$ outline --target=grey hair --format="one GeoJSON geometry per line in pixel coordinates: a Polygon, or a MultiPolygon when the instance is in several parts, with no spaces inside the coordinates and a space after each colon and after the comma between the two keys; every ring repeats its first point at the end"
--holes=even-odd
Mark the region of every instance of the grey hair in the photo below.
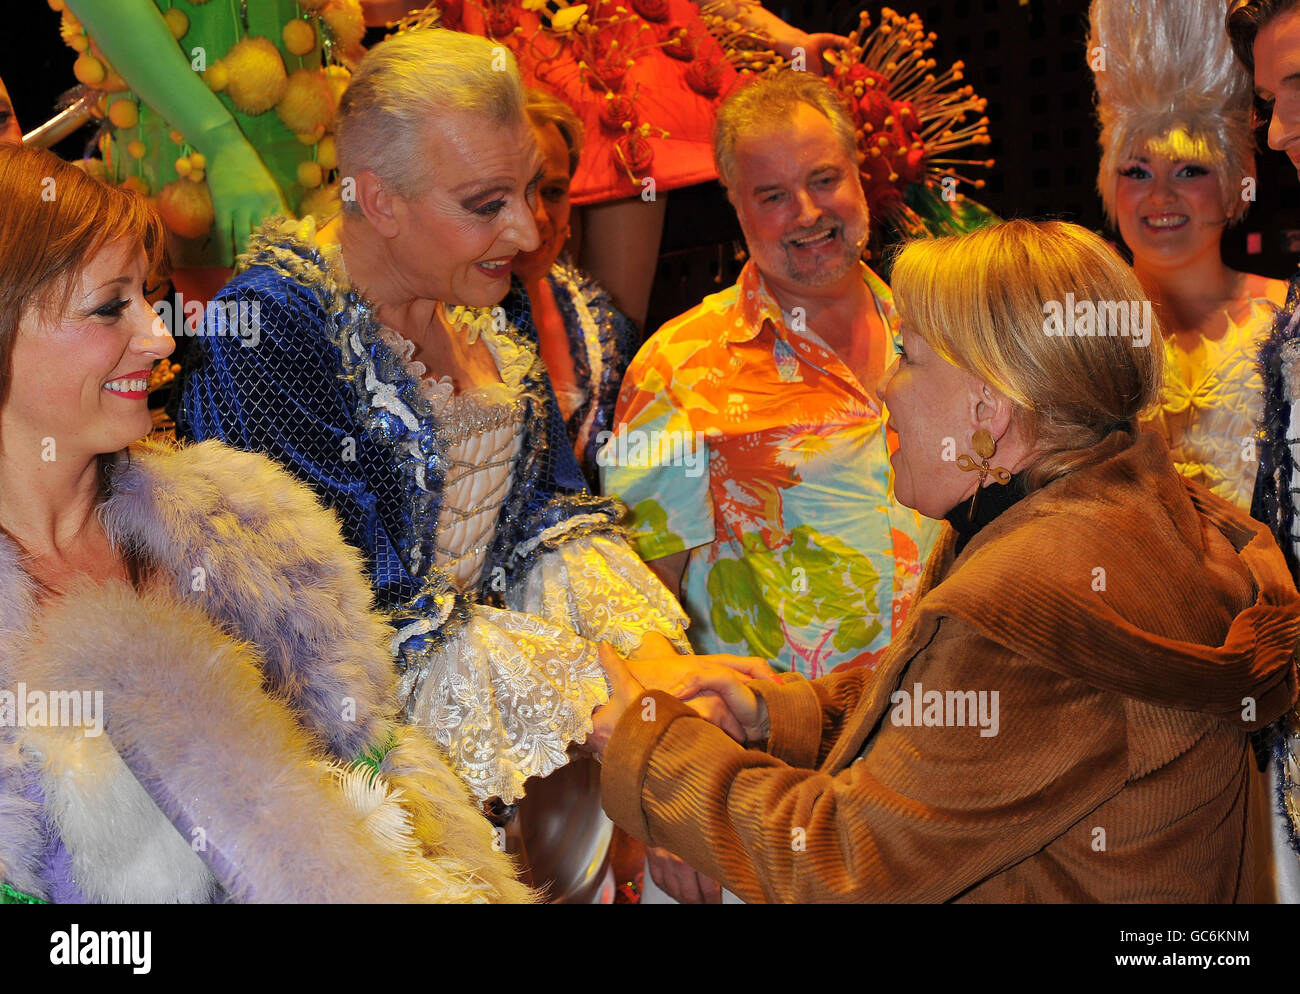
{"type": "Polygon", "coordinates": [[[1102,155],[1097,184],[1109,220],[1117,223],[1115,199],[1119,168],[1125,160],[1151,150],[1178,159],[1200,159],[1213,168],[1219,180],[1225,212],[1232,221],[1244,217],[1243,180],[1256,176],[1251,77],[1235,57],[1224,23],[1225,0],[1093,0],[1090,9],[1089,56],[1095,78],[1102,155]]]}
{"type": "MultiPolygon", "coordinates": [[[[525,123],[523,87],[515,59],[508,49],[479,37],[438,28],[412,30],[387,38],[369,50],[351,80],[341,102],[336,129],[340,175],[350,178],[367,169],[378,175],[386,187],[402,197],[415,198],[428,183],[427,147],[431,129],[447,111],[479,114],[495,124],[525,123]]],[[[344,198],[344,209],[356,212],[360,209],[354,198],[344,198]]]]}
{"type": "Polygon", "coordinates": [[[858,151],[852,119],[841,97],[830,85],[810,73],[786,69],[757,77],[739,87],[723,101],[717,113],[713,138],[715,163],[721,183],[730,189],[735,173],[735,146],[739,137],[776,122],[789,122],[800,103],[811,106],[828,118],[850,162],[857,166],[858,151]]]}

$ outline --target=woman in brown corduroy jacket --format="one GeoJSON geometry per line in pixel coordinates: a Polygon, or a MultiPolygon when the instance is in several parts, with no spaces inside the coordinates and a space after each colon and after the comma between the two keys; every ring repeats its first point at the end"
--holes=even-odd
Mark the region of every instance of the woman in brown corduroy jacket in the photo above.
{"type": "Polygon", "coordinates": [[[900,443],[893,461],[899,502],[947,521],[906,627],[879,665],[811,680],[750,681],[722,665],[701,671],[678,688],[680,698],[706,692],[721,694],[749,741],[743,746],[670,695],[643,690],[615,658],[606,657],[614,694],[598,715],[590,746],[603,756],[603,800],[610,818],[648,844],[667,847],[749,901],[1251,901],[1259,783],[1247,734],[1279,718],[1295,701],[1300,600],[1269,532],[1224,501],[1178,476],[1159,437],[1135,430],[1137,414],[1156,398],[1162,369],[1159,330],[1133,274],[1101,239],[1074,225],[1015,221],[965,236],[914,243],[893,269],[904,350],[880,386],[900,443]]]}

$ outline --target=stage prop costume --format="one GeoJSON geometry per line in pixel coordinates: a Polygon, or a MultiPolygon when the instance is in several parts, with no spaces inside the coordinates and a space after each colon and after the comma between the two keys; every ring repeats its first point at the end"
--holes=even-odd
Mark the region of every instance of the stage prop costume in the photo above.
{"type": "Polygon", "coordinates": [[[177,239],[171,249],[176,266],[230,267],[249,231],[267,215],[288,209],[324,218],[340,206],[332,131],[337,106],[350,75],[345,63],[360,57],[365,26],[358,0],[210,0],[201,4],[147,0],[68,0],[59,29],[66,43],[80,53],[73,70],[83,86],[102,95],[98,114],[103,120],[96,142],[103,160],[87,160],[87,166],[107,180],[156,197],[160,214],[177,239]]]}
{"type": "MultiPolygon", "coordinates": [[[[1224,5],[1216,0],[1169,4],[1153,0],[1093,0],[1088,47],[1097,90],[1101,156],[1097,183],[1109,220],[1118,227],[1116,199],[1120,175],[1130,159],[1149,153],[1202,164],[1218,177],[1228,215],[1239,218],[1244,207],[1240,192],[1256,177],[1251,76],[1236,60],[1223,25],[1224,5]]],[[[1226,334],[1218,341],[1202,338],[1193,352],[1180,347],[1173,333],[1165,340],[1165,376],[1159,407],[1147,423],[1165,438],[1178,470],[1244,510],[1252,508],[1259,520],[1274,521],[1255,506],[1259,429],[1265,403],[1257,361],[1278,309],[1268,299],[1253,299],[1240,325],[1229,316],[1226,334]]],[[[1286,830],[1292,821],[1281,810],[1273,828],[1274,876],[1280,900],[1300,903],[1300,860],[1286,843],[1286,830]]],[[[1266,770],[1282,809],[1291,790],[1282,757],[1266,770]]]]}
{"type": "MultiPolygon", "coordinates": [[[[615,420],[619,428],[601,453],[603,488],[629,506],[636,549],[645,561],[689,551],[681,598],[692,620],[691,637],[697,651],[761,656],[777,667],[816,677],[841,664],[870,664],[881,656],[905,620],[934,532],[932,524],[893,500],[884,413],[840,358],[810,329],[784,315],[752,260],[734,285],[661,328],[639,352],[626,374],[615,420]]],[[[863,264],[860,271],[888,333],[878,345],[893,351],[898,322],[888,288],[863,264]]]]}
{"type": "Polygon", "coordinates": [[[614,410],[624,374],[640,342],[636,325],[617,309],[607,292],[590,276],[577,268],[567,254],[561,254],[547,278],[564,325],[574,369],[576,383],[570,405],[572,412],[566,423],[569,438],[586,481],[593,492],[599,485],[598,451],[612,429],[614,410]]]}
{"type": "Polygon", "coordinates": [[[538,0],[446,0],[397,22],[404,30],[435,25],[484,37],[507,46],[517,60],[525,85],[547,91],[573,108],[582,121],[587,140],[571,185],[571,203],[583,205],[642,195],[650,178],[655,194],[717,178],[712,158],[712,127],[717,104],[738,83],[737,65],[763,68],[781,62],[756,37],[714,15],[701,17],[701,9],[725,4],[698,5],[690,0],[597,0],[579,5],[538,0]],[[728,42],[727,51],[710,32],[711,25],[728,42]]]}
{"type": "Polygon", "coordinates": [[[936,72],[936,63],[929,55],[936,41],[917,14],[903,15],[884,7],[879,24],[872,28],[869,11],[859,13],[859,26],[849,36],[849,44],[826,79],[842,96],[851,115],[861,154],[859,171],[871,218],[873,251],[896,239],[965,234],[999,219],[987,208],[959,192],[960,183],[982,189],[986,181],[964,175],[962,168],[992,168],[995,161],[953,157],[966,148],[990,145],[986,104],[964,80],[964,63],[958,60],[944,72],[936,72]]]}
{"type": "Polygon", "coordinates": [[[1170,338],[1165,340],[1166,372],[1159,408],[1146,423],[1165,438],[1178,471],[1244,510],[1250,511],[1258,468],[1257,439],[1264,406],[1263,383],[1258,370],[1259,348],[1271,331],[1279,309],[1267,298],[1251,299],[1249,317],[1239,325],[1230,319],[1227,333],[1219,341],[1203,340],[1198,353],[1190,354],[1170,338]]]}
{"type": "Polygon", "coordinates": [[[654,631],[689,652],[682,609],[621,538],[618,505],[587,494],[536,347],[525,297],[513,293],[499,309],[454,311],[450,318],[471,336],[482,335],[497,363],[502,382],[457,395],[449,377],[437,382],[410,356],[414,346],[377,322],[372,305],[349,284],[338,248],[315,248],[314,223],[271,222],[254,238],[242,272],[219,295],[185,386],[179,430],[188,438],[220,438],[238,447],[265,452],[311,486],[341,516],[346,539],[362,551],[379,600],[394,622],[391,650],[401,675],[400,696],[407,720],[429,729],[478,797],[520,798],[526,778],[546,775],[567,761],[566,748],[591,731],[591,710],[607,700],[608,688],[595,649],[602,640],[626,656],[654,631]],[[235,325],[247,322],[257,312],[261,341],[245,348],[235,325]]]}
{"type": "Polygon", "coordinates": [[[102,520],[114,545],[135,551],[150,568],[140,590],[121,582],[83,585],[42,599],[13,542],[0,539],[0,902],[446,902],[531,900],[460,781],[427,735],[398,721],[387,624],[376,611],[358,554],[341,540],[337,521],[309,491],[268,459],[210,442],[183,449],[144,442],[114,466],[102,520]],[[61,705],[53,690],[102,692],[102,704],[61,705]],[[96,735],[92,711],[103,720],[96,735]]]}
{"type": "MultiPolygon", "coordinates": [[[[1284,554],[1293,580],[1300,584],[1300,506],[1300,313],[1300,276],[1291,277],[1286,305],[1259,351],[1259,368],[1263,381],[1263,427],[1252,514],[1269,525],[1284,554]]],[[[1293,709],[1277,727],[1272,740],[1277,806],[1287,828],[1286,840],[1296,859],[1300,861],[1300,715],[1293,709]]],[[[1293,900],[1300,900],[1300,893],[1287,895],[1293,900]]]]}
{"type": "MultiPolygon", "coordinates": [[[[570,190],[574,206],[645,195],[649,178],[658,192],[716,179],[711,136],[717,106],[747,75],[787,69],[792,64],[772,50],[770,39],[735,20],[753,5],[745,0],[630,0],[571,4],[563,0],[443,0],[396,22],[401,30],[437,25],[498,40],[513,52],[526,85],[548,92],[573,108],[583,122],[586,141],[570,190]]],[[[984,181],[967,179],[955,167],[992,165],[992,160],[953,159],[951,154],[964,146],[988,144],[987,117],[979,117],[987,104],[968,86],[955,86],[964,76],[961,61],[937,75],[926,58],[934,42],[917,15],[904,16],[885,8],[878,27],[870,31],[870,13],[863,11],[847,48],[827,78],[847,100],[865,157],[861,168],[871,213],[901,234],[955,234],[972,230],[994,218],[986,209],[956,192],[960,181],[982,188],[984,181]]]]}
{"type": "Polygon", "coordinates": [[[1071,473],[1005,507],[953,556],[959,533],[947,526],[931,558],[907,626],[874,671],[850,670],[810,682],[798,676],[749,684],[767,703],[771,735],[760,748],[744,748],[670,696],[654,691],[654,720],[629,707],[607,744],[602,771],[605,810],[615,822],[648,844],[663,845],[750,902],[1250,902],[1256,821],[1247,816],[1257,783],[1248,733],[1273,721],[1294,705],[1297,689],[1294,656],[1300,633],[1300,598],[1268,530],[1226,502],[1177,476],[1162,439],[1146,431],[1131,447],[1101,464],[1071,473]],[[1078,581],[1099,565],[1107,570],[1107,591],[1098,593],[1078,581]],[[1258,705],[1248,720],[1241,709],[1244,697],[1258,705]]]}

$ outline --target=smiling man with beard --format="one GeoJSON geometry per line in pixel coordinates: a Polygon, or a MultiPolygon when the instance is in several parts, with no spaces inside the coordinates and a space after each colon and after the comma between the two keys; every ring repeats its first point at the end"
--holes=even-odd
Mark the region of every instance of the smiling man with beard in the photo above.
{"type": "Polygon", "coordinates": [[[889,289],[859,258],[870,228],[852,124],[834,91],[812,75],[792,71],[760,79],[734,93],[719,110],[713,145],[718,171],[744,232],[751,257],[734,285],[667,324],[644,345],[625,377],[615,417],[615,436],[599,456],[604,490],[627,503],[639,553],[679,597],[691,619],[690,637],[698,652],[753,654],[813,678],[839,666],[874,665],[905,618],[932,536],[917,514],[892,500],[889,434],[876,385],[894,356],[897,322],[889,289]],[[657,439],[701,439],[709,457],[704,475],[657,439]],[[620,463],[620,453],[642,453],[620,463]]]}

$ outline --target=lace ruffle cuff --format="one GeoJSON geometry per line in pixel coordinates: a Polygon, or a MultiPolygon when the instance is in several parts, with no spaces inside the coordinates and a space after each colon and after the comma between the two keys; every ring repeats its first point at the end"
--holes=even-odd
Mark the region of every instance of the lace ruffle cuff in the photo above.
{"type": "Polygon", "coordinates": [[[592,727],[592,711],[609,699],[608,685],[593,644],[540,618],[473,604],[466,624],[438,646],[413,640],[402,647],[406,670],[401,686],[408,721],[428,729],[457,772],[480,800],[498,795],[508,805],[523,796],[527,778],[547,775],[566,763],[568,744],[584,742],[592,727]]]}
{"type": "Polygon", "coordinates": [[[512,609],[543,618],[592,642],[607,642],[624,657],[637,650],[648,633],[663,634],[682,654],[692,651],[685,632],[689,620],[676,600],[623,539],[592,532],[541,554],[522,582],[507,590],[506,601],[512,609]]]}

